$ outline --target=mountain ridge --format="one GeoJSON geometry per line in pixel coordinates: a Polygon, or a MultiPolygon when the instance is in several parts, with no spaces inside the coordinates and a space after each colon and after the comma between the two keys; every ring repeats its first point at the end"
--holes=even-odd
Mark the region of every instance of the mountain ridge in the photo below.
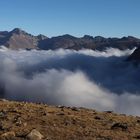
{"type": "Polygon", "coordinates": [[[67,34],[50,38],[46,36],[41,34],[36,36],[33,35],[28,33],[25,31],[19,28],[16,28],[11,31],[0,31],[0,45],[12,49],[38,49],[47,50],[52,49],[52,50],[61,48],[66,49],[71,49],[78,50],[82,49],[103,50],[109,47],[117,48],[122,50],[127,49],[131,49],[135,47],[139,47],[140,45],[140,39],[137,38],[132,36],[125,37],[119,38],[114,38],[116,37],[111,38],[107,38],[100,36],[96,36],[94,37],[89,35],[85,35],[82,37],[77,37],[67,34]]]}

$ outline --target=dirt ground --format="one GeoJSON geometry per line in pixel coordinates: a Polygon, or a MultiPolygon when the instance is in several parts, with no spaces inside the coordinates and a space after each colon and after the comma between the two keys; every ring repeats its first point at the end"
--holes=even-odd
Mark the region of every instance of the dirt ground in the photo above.
{"type": "Polygon", "coordinates": [[[140,139],[140,117],[136,116],[137,117],[131,116],[127,116],[123,114],[117,114],[110,111],[100,112],[93,110],[82,108],[69,107],[59,106],[49,106],[44,104],[40,104],[21,102],[8,101],[1,98],[0,103],[0,140],[127,140],[140,139]]]}

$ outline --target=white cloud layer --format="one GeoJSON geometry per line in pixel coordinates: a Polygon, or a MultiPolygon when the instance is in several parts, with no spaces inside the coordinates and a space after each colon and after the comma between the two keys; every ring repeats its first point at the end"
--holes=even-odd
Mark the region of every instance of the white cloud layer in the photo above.
{"type": "Polygon", "coordinates": [[[0,90],[1,96],[10,99],[17,100],[21,100],[37,102],[44,102],[50,104],[58,105],[77,106],[92,108],[100,110],[113,110],[117,112],[131,114],[136,115],[140,115],[140,91],[139,72],[140,68],[138,66],[136,67],[130,62],[126,62],[125,60],[128,55],[132,53],[133,50],[129,50],[121,51],[113,48],[109,49],[104,52],[95,51],[91,50],[82,50],[78,51],[70,50],[64,50],[62,49],[54,51],[51,50],[47,51],[39,51],[35,50],[29,51],[24,50],[16,51],[6,49],[2,47],[0,50],[0,90]]]}

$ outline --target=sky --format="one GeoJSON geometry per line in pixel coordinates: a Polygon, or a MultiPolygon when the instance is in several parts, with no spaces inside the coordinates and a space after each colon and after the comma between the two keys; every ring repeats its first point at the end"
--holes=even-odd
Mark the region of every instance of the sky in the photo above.
{"type": "Polygon", "coordinates": [[[131,35],[140,38],[140,16],[139,18],[140,12],[140,0],[1,0],[0,3],[1,7],[0,8],[0,31],[7,30],[9,31],[17,27],[22,29],[34,35],[43,34],[49,37],[61,35],[66,34],[70,34],[79,37],[81,37],[86,34],[94,36],[100,35],[106,37],[119,37],[131,35]]]}

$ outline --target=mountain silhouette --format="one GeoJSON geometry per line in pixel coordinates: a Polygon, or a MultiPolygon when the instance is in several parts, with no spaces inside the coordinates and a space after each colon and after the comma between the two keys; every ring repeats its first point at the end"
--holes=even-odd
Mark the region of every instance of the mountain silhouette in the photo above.
{"type": "Polygon", "coordinates": [[[84,37],[75,37],[67,34],[60,36],[49,38],[46,36],[41,34],[37,36],[32,35],[23,30],[19,28],[16,28],[11,31],[0,31],[0,46],[4,46],[11,49],[41,49],[46,50],[51,49],[53,50],[61,48],[66,49],[80,50],[81,49],[103,50],[109,47],[117,48],[122,50],[127,49],[131,49],[135,47],[139,47],[140,43],[140,39],[131,36],[119,38],[103,38],[105,37],[99,36],[94,37],[87,35],[82,36],[84,37]]]}

